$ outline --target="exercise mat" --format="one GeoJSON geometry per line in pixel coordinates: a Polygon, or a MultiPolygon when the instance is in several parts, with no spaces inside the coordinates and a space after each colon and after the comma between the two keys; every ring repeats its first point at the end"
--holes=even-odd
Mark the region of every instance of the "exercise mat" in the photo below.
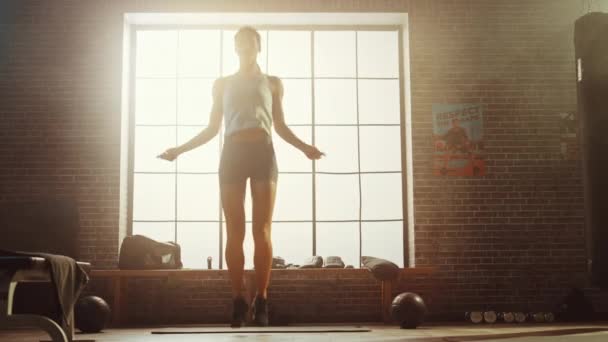
{"type": "Polygon", "coordinates": [[[213,334],[258,333],[336,333],[359,332],[370,332],[371,329],[359,326],[279,326],[259,327],[253,326],[249,327],[245,326],[240,328],[222,327],[181,327],[156,329],[150,332],[153,334],[213,334]]]}

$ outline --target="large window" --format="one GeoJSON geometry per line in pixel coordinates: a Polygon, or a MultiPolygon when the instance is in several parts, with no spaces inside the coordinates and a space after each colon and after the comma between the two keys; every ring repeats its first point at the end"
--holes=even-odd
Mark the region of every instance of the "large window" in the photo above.
{"type": "MultiPolygon", "coordinates": [[[[299,264],[312,255],[341,256],[346,263],[358,268],[361,254],[382,257],[404,267],[404,211],[402,189],[404,152],[399,59],[399,28],[315,27],[304,30],[300,28],[272,27],[261,31],[262,49],[257,61],[264,72],[282,78],[285,89],[284,104],[286,122],[300,138],[319,147],[328,156],[312,163],[302,153],[273,134],[280,174],[272,230],[274,255],[283,257],[289,263],[299,264]]],[[[211,108],[211,88],[215,79],[235,72],[239,67],[233,44],[234,28],[194,28],[140,27],[134,31],[133,85],[134,107],[131,133],[135,135],[132,150],[133,179],[132,204],[132,233],[146,235],[162,241],[175,241],[181,245],[184,267],[205,269],[207,256],[213,257],[213,268],[224,268],[225,226],[221,209],[217,172],[222,143],[223,133],[205,145],[184,154],[172,163],[155,158],[164,149],[186,142],[206,126],[211,108]]],[[[253,240],[251,234],[251,205],[249,188],[246,202],[247,234],[244,247],[246,268],[253,268],[253,240]]]]}

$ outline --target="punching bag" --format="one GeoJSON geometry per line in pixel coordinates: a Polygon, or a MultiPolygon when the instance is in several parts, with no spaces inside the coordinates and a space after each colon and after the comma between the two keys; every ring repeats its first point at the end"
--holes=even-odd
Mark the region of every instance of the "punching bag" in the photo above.
{"type": "Polygon", "coordinates": [[[588,257],[592,284],[602,288],[608,288],[608,13],[590,13],[579,18],[575,23],[574,37],[575,43],[575,56],[577,72],[577,91],[582,153],[584,185],[585,189],[585,228],[588,251],[588,257]]]}

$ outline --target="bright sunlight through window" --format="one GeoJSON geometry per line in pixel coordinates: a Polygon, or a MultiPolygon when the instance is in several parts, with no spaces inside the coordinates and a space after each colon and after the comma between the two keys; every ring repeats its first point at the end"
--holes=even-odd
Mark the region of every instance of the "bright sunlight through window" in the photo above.
{"type": "MultiPolygon", "coordinates": [[[[272,232],[274,255],[283,257],[287,263],[299,264],[314,254],[322,256],[341,256],[346,264],[359,268],[361,255],[382,257],[404,267],[404,220],[402,186],[403,145],[400,103],[399,29],[316,28],[312,25],[308,30],[287,28],[260,30],[263,48],[257,59],[263,72],[281,77],[285,88],[284,107],[287,124],[304,141],[317,146],[328,155],[314,164],[300,152],[272,133],[280,172],[272,232]]],[[[133,74],[134,122],[132,220],[132,233],[145,235],[161,241],[174,241],[181,244],[184,268],[206,268],[209,255],[213,258],[212,268],[224,268],[225,226],[220,204],[218,169],[223,132],[205,145],[181,155],[175,162],[168,162],[155,157],[165,149],[186,142],[207,126],[211,106],[211,88],[215,79],[238,71],[238,59],[234,51],[233,38],[235,30],[219,27],[215,29],[173,29],[145,27],[136,29],[132,46],[135,51],[133,74]]],[[[247,232],[245,243],[245,268],[253,268],[253,239],[251,233],[251,204],[249,190],[246,202],[247,232]]]]}

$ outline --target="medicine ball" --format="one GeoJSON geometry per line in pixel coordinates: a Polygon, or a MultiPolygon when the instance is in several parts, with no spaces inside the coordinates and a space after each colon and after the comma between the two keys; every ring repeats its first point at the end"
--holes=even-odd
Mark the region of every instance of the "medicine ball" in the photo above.
{"type": "Polygon", "coordinates": [[[395,297],[391,306],[391,315],[393,319],[400,323],[401,328],[414,329],[422,323],[427,310],[426,306],[422,298],[418,294],[409,292],[404,292],[395,297]]]}
{"type": "Polygon", "coordinates": [[[75,327],[85,333],[96,333],[102,331],[105,327],[109,320],[111,312],[110,308],[106,301],[100,297],[96,296],[86,296],[80,298],[76,303],[74,307],[74,313],[75,327]]]}

